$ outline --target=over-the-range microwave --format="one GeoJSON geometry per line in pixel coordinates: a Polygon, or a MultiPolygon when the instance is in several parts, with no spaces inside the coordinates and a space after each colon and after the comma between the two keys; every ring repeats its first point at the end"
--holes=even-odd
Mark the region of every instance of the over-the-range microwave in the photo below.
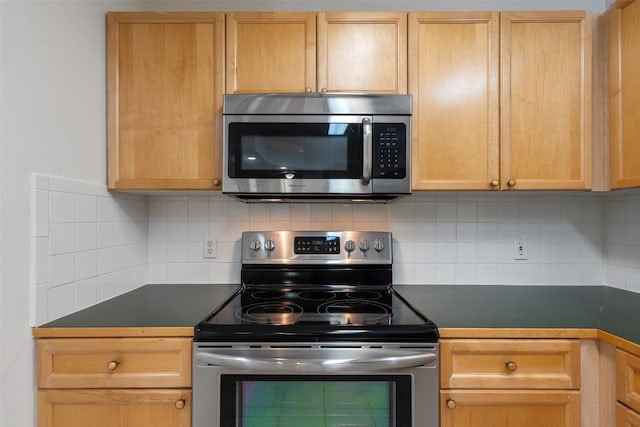
{"type": "Polygon", "coordinates": [[[405,95],[325,93],[233,94],[224,96],[223,113],[223,192],[245,201],[388,201],[411,192],[410,152],[411,140],[411,96],[405,95]]]}

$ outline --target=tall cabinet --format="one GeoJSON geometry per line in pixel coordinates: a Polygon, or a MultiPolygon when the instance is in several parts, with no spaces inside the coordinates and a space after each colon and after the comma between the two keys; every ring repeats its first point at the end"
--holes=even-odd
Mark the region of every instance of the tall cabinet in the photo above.
{"type": "Polygon", "coordinates": [[[444,189],[451,190],[504,189],[588,189],[591,185],[591,20],[589,12],[547,12],[481,13],[410,13],[409,18],[409,89],[414,98],[413,171],[413,189],[418,190],[444,189]]]}
{"type": "Polygon", "coordinates": [[[640,187],[640,26],[640,1],[634,0],[618,0],[609,11],[609,46],[610,134],[611,174],[611,188],[617,188],[640,187]]]}
{"type": "Polygon", "coordinates": [[[319,92],[354,92],[407,93],[406,61],[406,43],[407,14],[402,12],[334,12],[318,13],[296,12],[239,12],[227,14],[226,49],[226,93],[319,92]]]}
{"type": "Polygon", "coordinates": [[[150,13],[112,12],[107,18],[108,148],[108,188],[114,189],[219,189],[221,180],[221,115],[223,84],[224,13],[188,13],[184,12],[150,13]]]}

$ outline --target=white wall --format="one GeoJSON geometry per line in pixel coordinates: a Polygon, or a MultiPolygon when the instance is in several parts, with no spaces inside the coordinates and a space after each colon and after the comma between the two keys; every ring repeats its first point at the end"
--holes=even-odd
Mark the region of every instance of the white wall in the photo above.
{"type": "MultiPolygon", "coordinates": [[[[0,4],[0,326],[0,426],[35,426],[34,361],[31,335],[30,250],[30,181],[32,172],[104,184],[106,171],[105,128],[105,12],[115,10],[267,10],[264,1],[132,1],[2,0],[0,4]]],[[[331,0],[325,1],[291,0],[268,2],[268,9],[311,10],[372,10],[395,9],[417,10],[576,9],[604,10],[604,0],[516,1],[441,1],[331,0]]]]}

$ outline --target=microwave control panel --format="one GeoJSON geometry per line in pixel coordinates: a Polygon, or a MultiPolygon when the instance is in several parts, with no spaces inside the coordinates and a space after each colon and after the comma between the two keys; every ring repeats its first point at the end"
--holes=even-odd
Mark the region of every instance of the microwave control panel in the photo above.
{"type": "Polygon", "coordinates": [[[373,178],[402,179],[406,177],[406,152],[406,137],[407,133],[405,124],[401,123],[389,123],[379,124],[373,123],[373,165],[372,174],[373,178]]]}

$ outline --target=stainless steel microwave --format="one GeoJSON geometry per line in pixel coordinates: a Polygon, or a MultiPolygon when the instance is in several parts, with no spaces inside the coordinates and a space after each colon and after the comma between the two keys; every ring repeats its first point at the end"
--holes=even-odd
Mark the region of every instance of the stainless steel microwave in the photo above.
{"type": "Polygon", "coordinates": [[[223,193],[234,196],[245,201],[388,201],[411,192],[410,152],[411,138],[411,97],[406,95],[319,93],[301,93],[297,94],[233,94],[224,96],[223,113],[223,193]]]}

